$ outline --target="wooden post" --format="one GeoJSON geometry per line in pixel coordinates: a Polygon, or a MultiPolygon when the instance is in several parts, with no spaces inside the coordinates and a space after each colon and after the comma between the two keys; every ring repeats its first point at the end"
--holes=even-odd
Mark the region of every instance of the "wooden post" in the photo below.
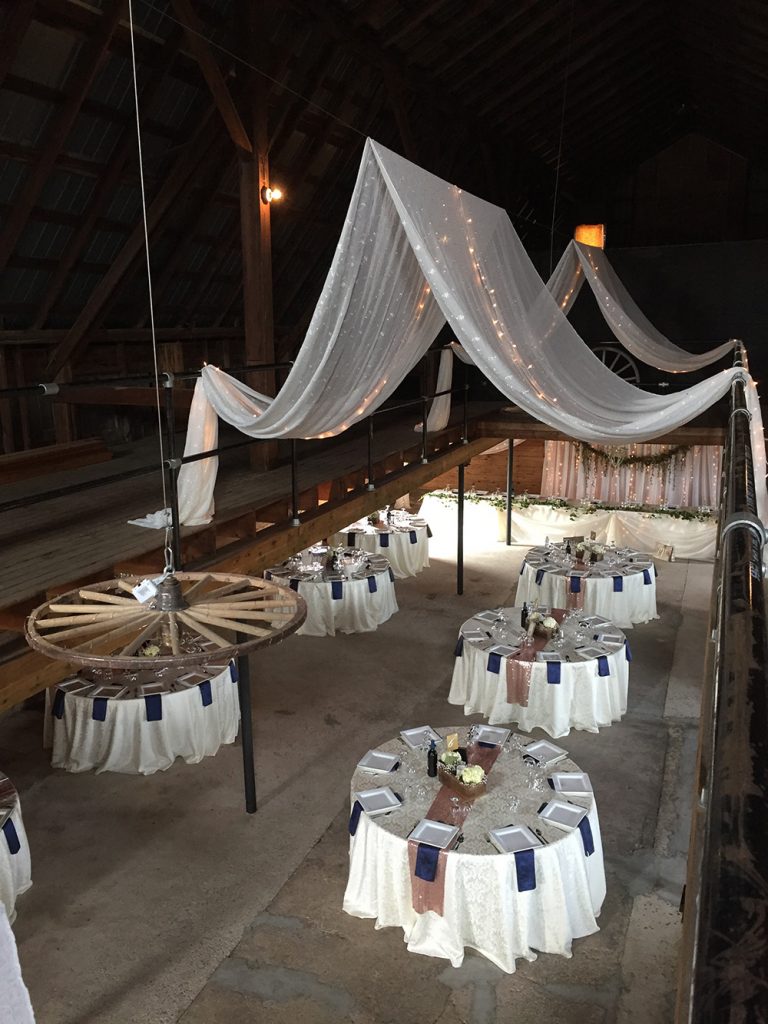
{"type": "MultiPolygon", "coordinates": [[[[243,273],[243,307],[245,334],[245,360],[247,364],[275,362],[272,281],[271,237],[271,217],[270,204],[262,200],[261,189],[270,186],[269,162],[268,81],[255,71],[247,70],[246,77],[247,110],[244,119],[252,143],[253,153],[240,151],[240,196],[243,273]]],[[[244,57],[253,66],[263,66],[265,7],[263,0],[242,0],[244,57]]],[[[251,464],[254,469],[267,469],[276,462],[277,443],[264,443],[251,448],[251,464]]],[[[249,375],[248,384],[267,396],[275,393],[275,372],[249,375]]]]}

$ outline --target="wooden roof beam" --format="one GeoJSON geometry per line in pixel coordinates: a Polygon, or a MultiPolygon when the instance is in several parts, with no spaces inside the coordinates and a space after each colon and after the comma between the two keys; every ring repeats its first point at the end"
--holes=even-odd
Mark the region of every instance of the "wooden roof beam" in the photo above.
{"type": "Polygon", "coordinates": [[[47,136],[47,141],[36,166],[30,169],[19,196],[14,203],[12,212],[0,237],[0,272],[4,269],[27,223],[31,210],[35,206],[77,116],[83,101],[109,48],[110,40],[122,13],[125,0],[116,0],[103,16],[93,37],[84,42],[66,84],[67,100],[54,119],[47,136]]]}
{"type": "Polygon", "coordinates": [[[4,28],[2,46],[0,50],[0,85],[1,87],[9,70],[13,63],[33,15],[35,6],[35,0],[17,0],[4,28]]]}

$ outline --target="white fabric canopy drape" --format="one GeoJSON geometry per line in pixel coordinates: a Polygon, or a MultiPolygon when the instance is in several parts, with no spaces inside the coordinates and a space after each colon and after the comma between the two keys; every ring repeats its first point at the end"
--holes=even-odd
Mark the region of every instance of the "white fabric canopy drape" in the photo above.
{"type": "MultiPolygon", "coordinates": [[[[573,501],[592,499],[614,504],[626,502],[649,505],[668,505],[681,507],[718,506],[719,500],[722,448],[718,446],[696,445],[675,460],[674,467],[666,474],[660,468],[640,465],[595,465],[588,471],[579,455],[577,446],[569,442],[546,441],[541,490],[543,494],[563,497],[573,501]]],[[[640,444],[633,447],[631,455],[651,455],[663,453],[667,447],[640,444]]]]}
{"type": "MultiPolygon", "coordinates": [[[[446,319],[474,363],[504,395],[535,418],[576,439],[615,445],[649,440],[687,422],[725,395],[736,376],[748,377],[744,370],[728,369],[671,396],[645,393],[612,373],[581,340],[537,274],[504,210],[447,183],[368,139],[337,251],[306,337],[293,368],[278,396],[273,401],[212,366],[202,370],[202,388],[215,413],[248,435],[261,438],[331,436],[344,430],[382,404],[431,344],[446,319]]],[[[754,385],[749,392],[761,509],[764,505],[765,456],[759,409],[754,385]]],[[[183,504],[187,487],[195,488],[198,505],[207,507],[211,501],[191,472],[179,495],[183,504]]]]}

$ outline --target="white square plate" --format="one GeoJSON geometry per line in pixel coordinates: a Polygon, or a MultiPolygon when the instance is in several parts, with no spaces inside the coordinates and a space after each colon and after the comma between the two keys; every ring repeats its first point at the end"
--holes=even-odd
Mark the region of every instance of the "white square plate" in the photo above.
{"type": "Polygon", "coordinates": [[[382,787],[368,790],[355,792],[354,799],[359,801],[364,811],[371,817],[387,813],[402,806],[400,801],[390,787],[382,787]]]}
{"type": "Polygon", "coordinates": [[[155,682],[142,685],[137,687],[135,692],[137,697],[141,697],[156,694],[162,694],[166,692],[166,688],[164,684],[155,682]]]}
{"type": "Polygon", "coordinates": [[[390,772],[399,761],[397,755],[378,750],[369,750],[358,764],[359,768],[372,772],[390,772]]]}
{"type": "Polygon", "coordinates": [[[88,696],[92,698],[105,698],[118,699],[124,696],[127,692],[127,688],[123,686],[111,685],[102,685],[96,687],[88,696]]]}
{"type": "Polygon", "coordinates": [[[418,749],[422,742],[428,742],[434,739],[437,744],[443,738],[429,726],[425,725],[420,727],[413,728],[406,730],[400,732],[400,736],[411,749],[418,749]]]}
{"type": "Polygon", "coordinates": [[[601,648],[595,645],[589,645],[577,649],[575,653],[583,660],[592,660],[604,655],[606,652],[601,648]]]}
{"type": "Polygon", "coordinates": [[[425,843],[440,849],[449,849],[456,839],[459,833],[459,827],[449,825],[429,819],[422,819],[415,827],[408,837],[416,842],[425,843]]]}
{"type": "Polygon", "coordinates": [[[564,749],[547,740],[539,740],[529,744],[524,748],[525,754],[533,757],[542,764],[548,764],[561,760],[566,757],[568,752],[564,749]]]}
{"type": "Polygon", "coordinates": [[[603,617],[596,615],[590,615],[588,616],[584,616],[580,619],[580,623],[587,626],[595,626],[607,623],[610,621],[603,617]]]}
{"type": "Polygon", "coordinates": [[[462,636],[467,640],[472,641],[481,641],[489,639],[486,633],[478,629],[470,629],[462,632],[462,636]]]}
{"type": "Polygon", "coordinates": [[[506,742],[510,734],[510,730],[508,729],[483,724],[476,728],[475,742],[492,743],[496,745],[501,745],[506,742]]]}
{"type": "Polygon", "coordinates": [[[553,825],[566,831],[572,831],[588,813],[588,809],[558,799],[554,799],[549,801],[539,815],[542,819],[553,825]]]}
{"type": "Polygon", "coordinates": [[[93,689],[95,684],[79,677],[75,677],[59,684],[57,688],[63,692],[71,694],[85,695],[93,689]]]}
{"type": "Polygon", "coordinates": [[[583,772],[556,772],[551,775],[555,792],[559,792],[576,795],[586,795],[591,794],[593,790],[590,779],[588,774],[583,772]]]}
{"type": "Polygon", "coordinates": [[[539,839],[525,826],[510,825],[502,828],[492,830],[488,833],[491,843],[502,853],[511,853],[535,848],[543,845],[539,839]]]}
{"type": "Polygon", "coordinates": [[[507,657],[514,655],[519,651],[519,648],[515,648],[502,644],[497,644],[490,648],[489,647],[490,652],[498,654],[507,657]]]}
{"type": "Polygon", "coordinates": [[[540,662],[558,662],[562,660],[560,653],[558,652],[539,651],[536,655],[536,660],[540,662]]]}
{"type": "Polygon", "coordinates": [[[486,622],[494,623],[500,616],[495,612],[488,610],[489,611],[484,611],[474,616],[474,618],[481,621],[486,622]]]}

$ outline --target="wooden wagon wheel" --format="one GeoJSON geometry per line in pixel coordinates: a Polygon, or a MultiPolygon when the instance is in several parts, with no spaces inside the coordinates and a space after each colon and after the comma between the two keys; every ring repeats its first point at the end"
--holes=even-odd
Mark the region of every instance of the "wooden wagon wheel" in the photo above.
{"type": "Polygon", "coordinates": [[[178,572],[159,584],[157,596],[143,605],[131,593],[138,579],[114,579],[74,590],[37,607],[26,620],[26,634],[29,645],[47,656],[76,665],[135,671],[189,665],[230,659],[246,651],[276,643],[299,628],[306,618],[306,603],[295,591],[259,578],[233,574],[178,572]]]}
{"type": "Polygon", "coordinates": [[[593,349],[594,354],[611,370],[623,379],[633,384],[638,385],[640,381],[640,373],[637,364],[625,350],[619,346],[609,344],[597,346],[593,349]]]}

